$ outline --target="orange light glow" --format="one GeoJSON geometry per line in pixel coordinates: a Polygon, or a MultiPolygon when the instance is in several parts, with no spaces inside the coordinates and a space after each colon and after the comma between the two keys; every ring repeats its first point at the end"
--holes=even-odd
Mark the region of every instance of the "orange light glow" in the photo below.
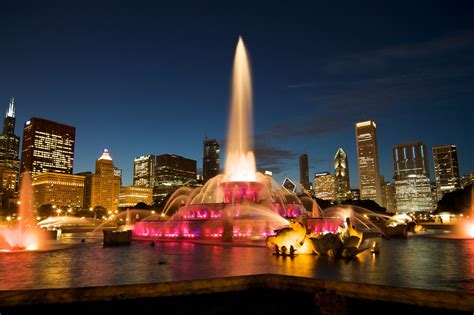
{"type": "Polygon", "coordinates": [[[465,227],[465,231],[467,235],[471,238],[474,238],[474,221],[470,221],[466,223],[465,227]]]}

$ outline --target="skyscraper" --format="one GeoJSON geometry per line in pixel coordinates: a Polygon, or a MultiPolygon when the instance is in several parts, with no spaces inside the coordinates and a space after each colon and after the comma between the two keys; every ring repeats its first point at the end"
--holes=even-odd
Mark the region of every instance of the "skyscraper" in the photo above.
{"type": "Polygon", "coordinates": [[[218,141],[214,139],[208,139],[206,138],[203,143],[204,144],[203,161],[203,178],[205,183],[210,179],[214,177],[220,173],[220,149],[218,141]]]}
{"type": "Polygon", "coordinates": [[[306,153],[299,156],[300,179],[300,183],[304,188],[309,190],[310,188],[309,175],[308,155],[306,153]]]}
{"type": "Polygon", "coordinates": [[[192,186],[197,184],[197,180],[196,161],[180,156],[172,154],[163,154],[156,157],[154,172],[154,201],[161,202],[166,196],[166,195],[174,191],[181,186],[192,186]]]}
{"type": "Polygon", "coordinates": [[[474,184],[474,172],[470,172],[470,173],[464,175],[461,179],[461,187],[464,188],[470,185],[474,184]]]}
{"type": "Polygon", "coordinates": [[[335,180],[336,200],[341,201],[348,200],[346,199],[351,199],[350,183],[349,176],[349,168],[347,156],[343,149],[339,148],[334,158],[335,180]]]}
{"type": "Polygon", "coordinates": [[[433,147],[432,151],[433,155],[434,166],[438,200],[440,200],[445,193],[453,191],[461,188],[460,181],[458,160],[457,153],[457,147],[453,144],[448,145],[440,146],[433,147]]]}
{"type": "Polygon", "coordinates": [[[430,176],[428,157],[426,153],[426,147],[420,140],[412,143],[396,145],[393,150],[394,179],[396,207],[398,211],[402,212],[423,211],[428,211],[433,210],[430,176]]]}
{"type": "Polygon", "coordinates": [[[362,200],[372,200],[381,205],[382,199],[380,177],[379,169],[378,152],[376,132],[376,126],[375,121],[367,121],[356,123],[356,139],[357,145],[358,163],[360,190],[360,196],[362,200]]]}
{"type": "Polygon", "coordinates": [[[106,210],[113,211],[117,209],[119,204],[119,197],[121,185],[120,182],[120,177],[115,175],[115,169],[112,158],[107,149],[104,149],[103,154],[96,161],[96,169],[94,174],[89,172],[76,174],[79,175],[85,176],[84,186],[84,204],[85,208],[94,208],[99,206],[105,208],[106,210]]]}
{"type": "Polygon", "coordinates": [[[133,182],[133,186],[137,187],[154,188],[154,170],[156,157],[153,155],[147,155],[145,156],[141,156],[134,159],[134,169],[133,182]]]}
{"type": "Polygon", "coordinates": [[[24,124],[21,163],[21,167],[20,171],[23,173],[27,170],[32,174],[36,174],[46,172],[52,172],[69,174],[73,173],[74,148],[75,142],[75,127],[70,126],[55,122],[39,118],[32,118],[24,124]]]}
{"type": "Polygon", "coordinates": [[[328,172],[319,172],[315,173],[314,182],[314,186],[315,196],[320,199],[327,200],[335,200],[336,198],[335,191],[336,193],[335,184],[335,177],[328,172]]]}
{"type": "Polygon", "coordinates": [[[20,138],[15,135],[15,118],[14,97],[10,98],[9,107],[6,113],[4,120],[3,132],[0,136],[0,190],[1,192],[10,196],[18,190],[18,176],[20,168],[19,153],[19,148],[20,138]]]}
{"type": "Polygon", "coordinates": [[[382,206],[386,208],[388,213],[395,213],[397,210],[396,205],[395,192],[395,188],[393,183],[384,181],[382,185],[382,206]]]}

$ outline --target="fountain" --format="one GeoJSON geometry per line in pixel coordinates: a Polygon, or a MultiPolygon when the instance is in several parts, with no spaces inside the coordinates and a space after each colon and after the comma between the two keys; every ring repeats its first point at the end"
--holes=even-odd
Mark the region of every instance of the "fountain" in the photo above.
{"type": "Polygon", "coordinates": [[[124,224],[119,226],[118,229],[120,231],[124,231],[133,230],[134,227],[131,216],[131,212],[129,208],[128,207],[125,213],[125,222],[124,224]]]}
{"type": "Polygon", "coordinates": [[[470,203],[469,216],[463,220],[462,224],[463,226],[463,235],[465,235],[467,239],[468,238],[474,239],[474,185],[471,185],[471,198],[470,203]]]}
{"type": "MultiPolygon", "coordinates": [[[[456,222],[453,226],[454,229],[449,233],[438,235],[432,235],[437,238],[456,239],[474,239],[474,185],[471,185],[471,191],[470,202],[466,209],[463,209],[463,215],[460,215],[456,222]]],[[[445,218],[444,222],[448,221],[445,218]]]]}
{"type": "Polygon", "coordinates": [[[18,215],[16,224],[0,231],[0,251],[5,252],[28,250],[37,250],[42,248],[46,239],[46,232],[36,226],[36,223],[32,208],[33,201],[32,194],[31,178],[28,172],[22,174],[18,215]]]}
{"type": "MultiPolygon", "coordinates": [[[[252,88],[250,68],[246,49],[243,40],[239,38],[235,54],[233,69],[232,90],[224,173],[209,180],[203,187],[192,189],[185,187],[178,189],[168,201],[161,216],[151,217],[135,224],[133,234],[134,239],[220,239],[226,241],[237,239],[263,239],[272,234],[274,230],[288,225],[288,219],[302,216],[307,217],[312,213],[318,213],[315,205],[311,212],[307,211],[298,197],[277,184],[269,177],[256,171],[256,164],[253,149],[252,114],[252,88]],[[169,211],[177,208],[177,212],[165,221],[169,211]]],[[[309,228],[316,232],[335,231],[342,220],[315,218],[304,218],[309,228]]]]}

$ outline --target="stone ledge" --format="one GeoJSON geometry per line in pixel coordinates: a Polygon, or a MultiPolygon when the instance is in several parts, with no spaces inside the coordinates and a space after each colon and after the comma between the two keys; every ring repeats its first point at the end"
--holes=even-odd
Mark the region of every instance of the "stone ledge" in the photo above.
{"type": "Polygon", "coordinates": [[[21,305],[46,305],[131,300],[147,298],[157,298],[232,292],[239,292],[254,289],[268,289],[281,290],[314,294],[318,292],[329,291],[341,296],[360,300],[385,302],[417,306],[438,309],[464,311],[474,311],[474,294],[465,292],[454,291],[442,291],[395,287],[369,284],[363,284],[341,281],[317,279],[273,274],[254,275],[220,278],[159,283],[92,287],[21,290],[0,291],[0,307],[13,307],[21,305]]]}

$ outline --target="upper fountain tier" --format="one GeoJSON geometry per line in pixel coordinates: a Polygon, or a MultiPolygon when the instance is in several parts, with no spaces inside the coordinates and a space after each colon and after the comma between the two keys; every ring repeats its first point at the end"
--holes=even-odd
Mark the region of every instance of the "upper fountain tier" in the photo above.
{"type": "Polygon", "coordinates": [[[225,180],[233,182],[252,182],[256,181],[256,168],[255,157],[253,152],[252,99],[252,86],[250,68],[248,57],[244,43],[240,36],[236,50],[233,69],[231,105],[229,119],[225,166],[225,180]]]}

